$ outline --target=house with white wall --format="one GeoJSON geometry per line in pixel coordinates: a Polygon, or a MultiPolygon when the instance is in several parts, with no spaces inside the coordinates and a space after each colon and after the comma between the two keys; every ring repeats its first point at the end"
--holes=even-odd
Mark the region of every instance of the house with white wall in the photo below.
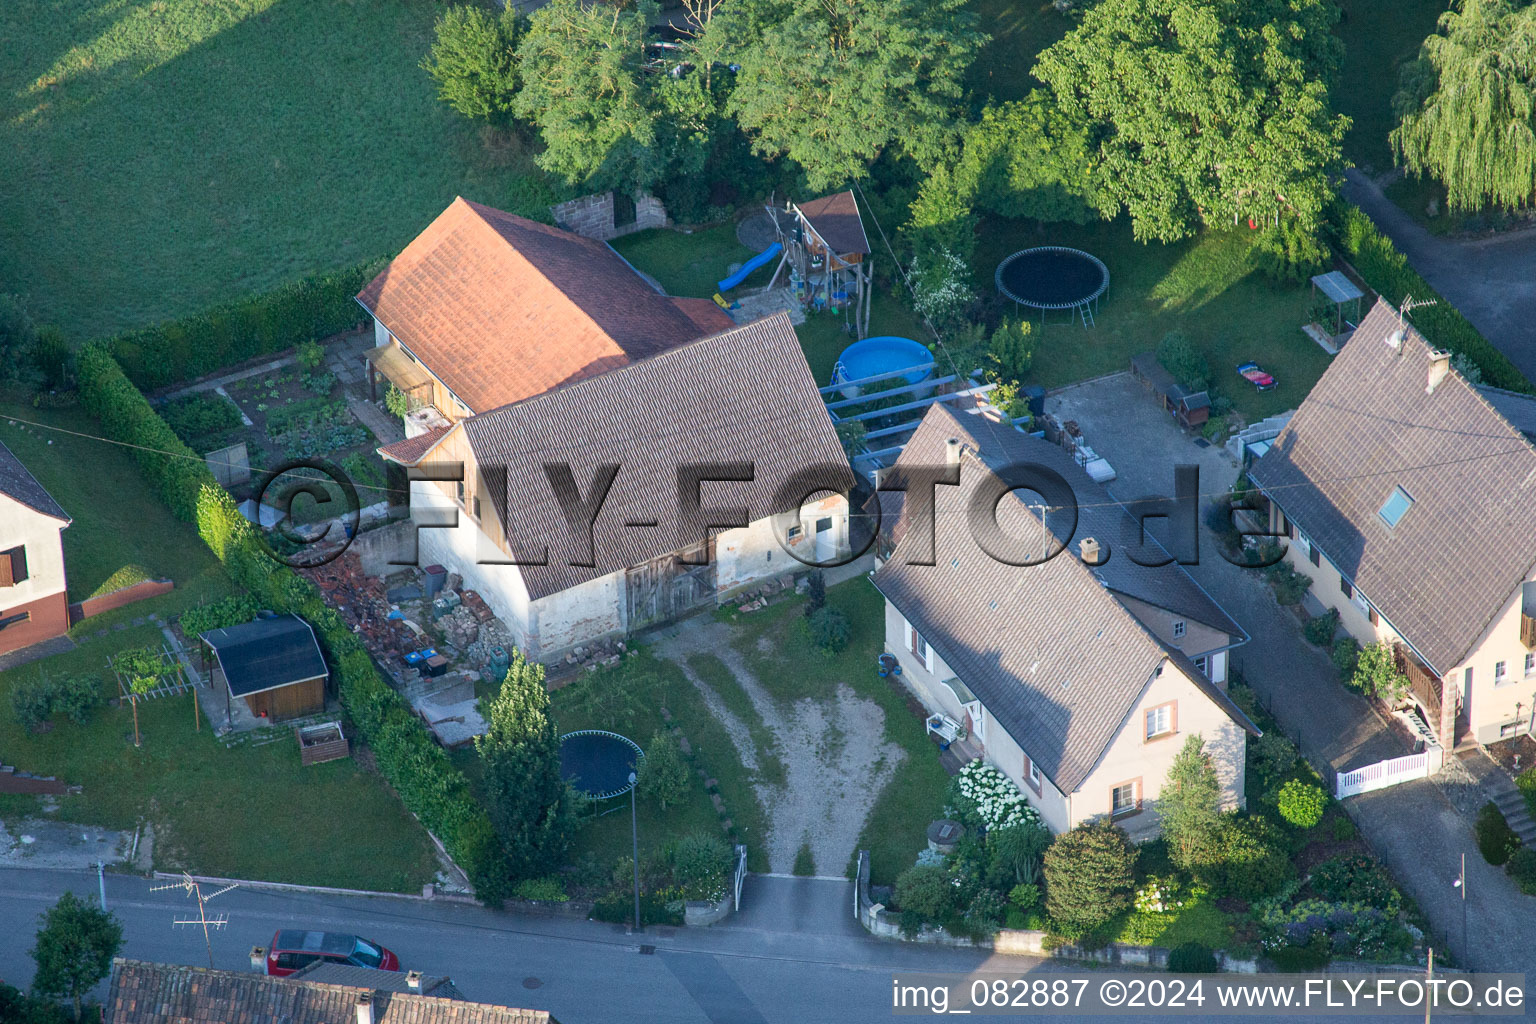
{"type": "Polygon", "coordinates": [[[776,577],[807,570],[807,561],[829,562],[849,549],[846,492],[853,477],[788,317],[781,313],[738,327],[712,301],[668,298],[604,244],[459,200],[358,296],[375,316],[380,345],[369,357],[372,367],[421,406],[406,417],[407,440],[379,449],[385,459],[418,471],[410,489],[419,565],[441,564],[484,598],[529,657],[548,661],[579,645],[664,623],[776,577]],[[807,468],[819,466],[837,493],[790,486],[807,468]],[[587,511],[574,526],[555,490],[562,480],[587,511]],[[688,504],[719,511],[692,516],[688,504]]]}
{"type": "Polygon", "coordinates": [[[872,580],[886,599],[886,648],[901,664],[903,682],[932,711],[964,725],[968,749],[1008,773],[1054,831],[1064,831],[1083,821],[1108,818],[1141,840],[1158,833],[1157,799],[1172,762],[1190,735],[1200,735],[1218,773],[1223,807],[1243,807],[1245,743],[1259,731],[1225,693],[1229,651],[1249,639],[1242,629],[1177,564],[1143,565],[1130,558],[1130,540],[1140,538],[1133,519],[1060,448],[980,414],[957,413],[935,405],[880,486],[884,560],[872,580]],[[910,494],[886,490],[917,466],[953,466],[959,483],[935,488],[931,551],[910,494]],[[984,506],[997,494],[996,523],[1003,534],[1050,558],[1026,565],[1009,565],[982,546],[971,510],[979,495],[984,506]],[[1076,508],[1026,489],[989,491],[1019,465],[1044,468],[1070,486],[1076,508]]]}
{"type": "Polygon", "coordinates": [[[1249,475],[1267,500],[1271,532],[1286,539],[1285,562],[1311,580],[1310,592],[1324,608],[1337,611],[1341,627],[1363,645],[1379,641],[1392,645],[1411,684],[1411,701],[1443,744],[1487,743],[1531,732],[1536,705],[1536,451],[1526,430],[1536,428],[1536,398],[1472,385],[1451,366],[1451,353],[1436,350],[1387,302],[1379,300],[1249,475]]]}
{"type": "Polygon", "coordinates": [[[0,654],[24,648],[66,633],[70,626],[62,533],[72,520],[25,466],[6,446],[0,443],[0,654]]]}

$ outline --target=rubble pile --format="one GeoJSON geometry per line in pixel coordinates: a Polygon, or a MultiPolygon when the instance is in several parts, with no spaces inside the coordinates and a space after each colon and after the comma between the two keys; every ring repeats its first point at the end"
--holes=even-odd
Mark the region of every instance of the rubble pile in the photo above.
{"type": "Polygon", "coordinates": [[[429,646],[429,642],[417,635],[398,619],[388,618],[391,608],[383,581],[363,572],[357,554],[345,553],[341,557],[319,566],[298,570],[321,590],[328,605],[335,609],[375,655],[388,660],[396,659],[405,652],[429,646]]]}

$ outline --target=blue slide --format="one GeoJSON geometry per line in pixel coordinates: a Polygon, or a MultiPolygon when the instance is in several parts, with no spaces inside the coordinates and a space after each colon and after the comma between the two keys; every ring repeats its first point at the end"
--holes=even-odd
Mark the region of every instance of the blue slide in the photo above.
{"type": "Polygon", "coordinates": [[[774,242],[767,248],[744,264],[738,271],[717,283],[718,290],[723,293],[732,289],[738,285],[754,271],[778,256],[782,248],[779,242],[774,242]]]}

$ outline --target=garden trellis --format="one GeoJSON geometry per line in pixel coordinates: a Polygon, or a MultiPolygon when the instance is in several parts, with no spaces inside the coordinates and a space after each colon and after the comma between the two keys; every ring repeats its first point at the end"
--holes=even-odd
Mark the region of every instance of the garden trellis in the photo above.
{"type": "Polygon", "coordinates": [[[196,709],[195,682],[186,672],[181,657],[181,648],[162,643],[158,650],[148,647],[128,649],[108,658],[108,664],[117,682],[121,697],[133,708],[135,747],[140,745],[137,703],[142,699],[151,699],[193,692],[194,721],[199,722],[196,709]]]}

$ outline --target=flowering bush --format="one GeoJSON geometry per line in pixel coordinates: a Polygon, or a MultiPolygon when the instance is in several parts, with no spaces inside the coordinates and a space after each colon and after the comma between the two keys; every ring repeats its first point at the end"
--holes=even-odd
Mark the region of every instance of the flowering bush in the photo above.
{"type": "Polygon", "coordinates": [[[963,767],[956,778],[956,795],[962,813],[969,811],[988,831],[1018,824],[1041,824],[1039,814],[1027,803],[1021,790],[1008,776],[995,766],[978,760],[963,767]]]}
{"type": "Polygon", "coordinates": [[[1326,948],[1339,955],[1362,957],[1377,957],[1387,951],[1401,930],[1394,919],[1380,909],[1365,904],[1330,902],[1318,899],[1306,899],[1286,908],[1274,902],[1256,908],[1268,933],[1260,943],[1265,952],[1274,953],[1288,947],[1326,948]]]}
{"type": "Polygon", "coordinates": [[[1168,913],[1184,909],[1194,902],[1198,893],[1188,891],[1178,884],[1177,879],[1152,876],[1136,893],[1134,904],[1136,911],[1143,913],[1168,913]]]}
{"type": "Polygon", "coordinates": [[[1321,788],[1298,779],[1291,779],[1282,786],[1278,795],[1278,811],[1286,821],[1301,828],[1311,828],[1321,820],[1326,808],[1327,796],[1321,788]]]}
{"type": "Polygon", "coordinates": [[[947,249],[941,248],[930,255],[914,258],[910,276],[914,309],[942,331],[962,321],[967,310],[975,297],[969,285],[970,271],[965,259],[947,249]]]}

